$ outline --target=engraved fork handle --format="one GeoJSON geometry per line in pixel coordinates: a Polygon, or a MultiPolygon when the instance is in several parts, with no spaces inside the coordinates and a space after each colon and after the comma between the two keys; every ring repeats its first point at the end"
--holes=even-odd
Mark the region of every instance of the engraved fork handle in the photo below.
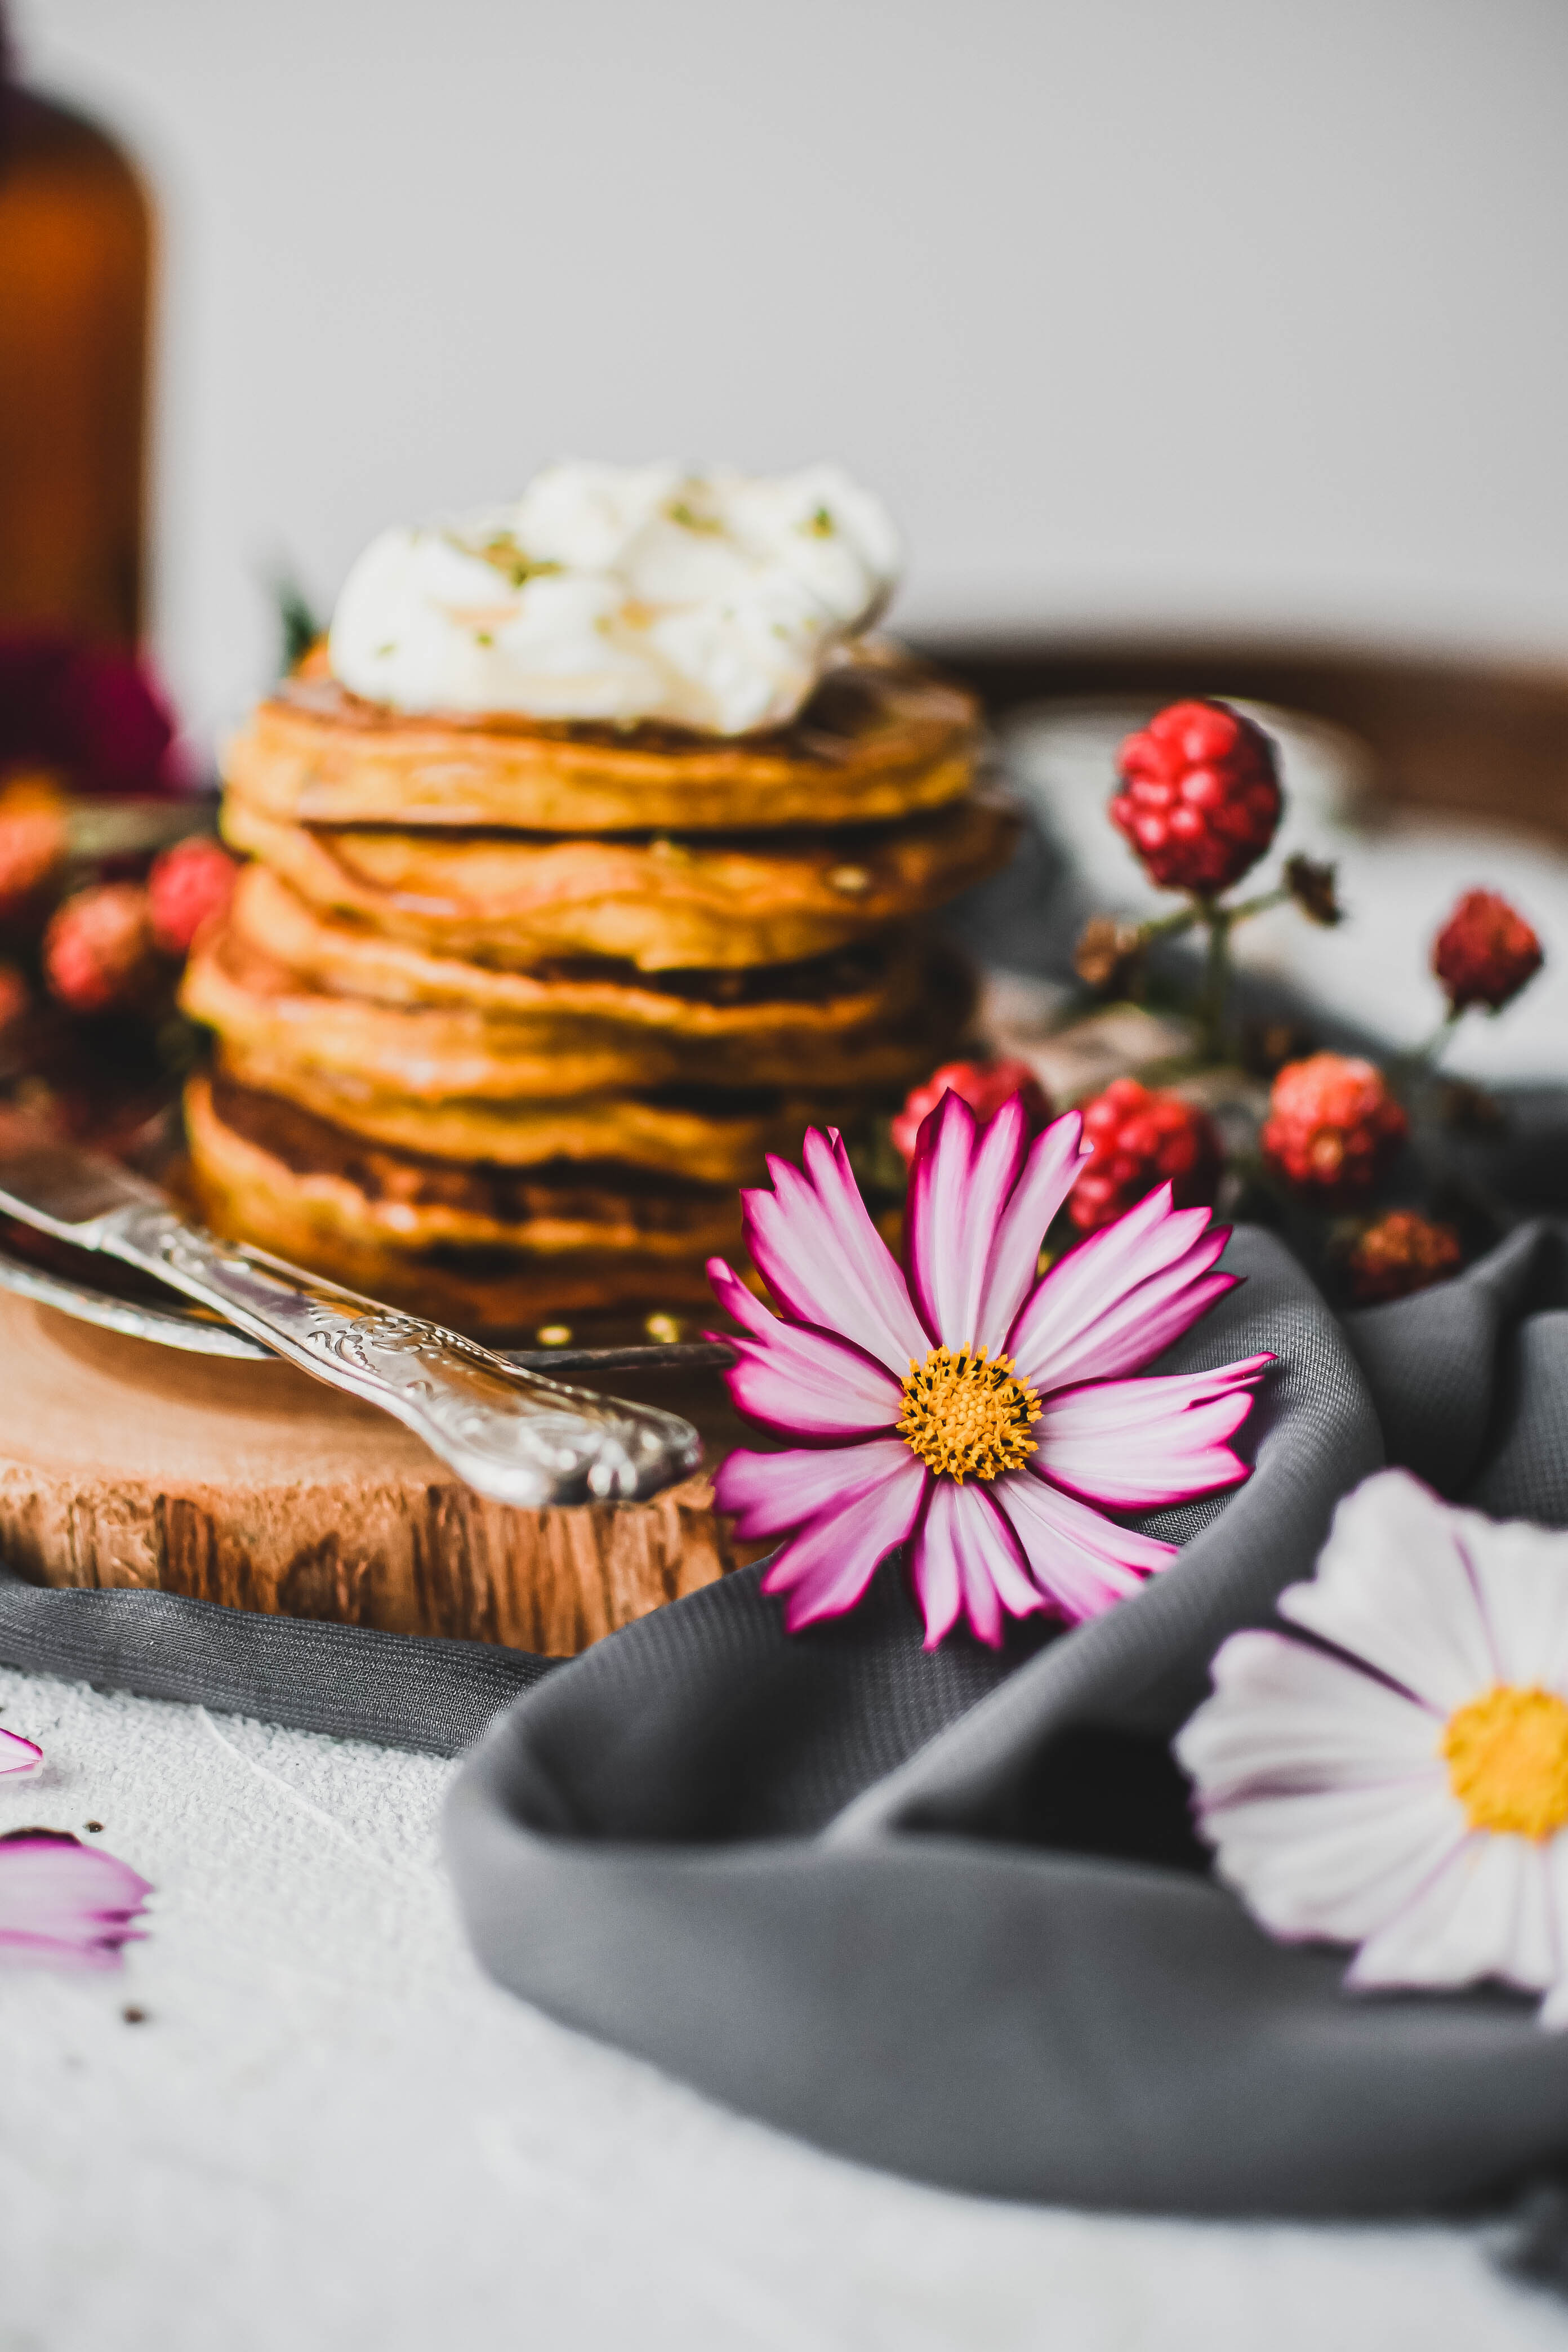
{"type": "Polygon", "coordinates": [[[689,1475],[700,1460],[700,1441],[690,1423],[658,1409],[595,1395],[523,1369],[453,1332],[313,1276],[265,1251],[221,1240],[151,1202],[115,1210],[100,1222],[94,1245],[210,1307],[307,1372],[379,1408],[409,1427],[470,1486],[500,1502],[521,1507],[647,1496],[689,1475]]]}

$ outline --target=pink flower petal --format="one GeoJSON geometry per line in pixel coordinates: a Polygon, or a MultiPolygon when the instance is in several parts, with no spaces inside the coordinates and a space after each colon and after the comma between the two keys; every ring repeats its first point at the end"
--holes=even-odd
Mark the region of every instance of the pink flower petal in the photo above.
{"type": "Polygon", "coordinates": [[[738,1448],[724,1460],[715,1475],[715,1498],[720,1509],[735,1517],[738,1533],[746,1540],[762,1540],[783,1534],[902,1475],[910,1464],[924,1469],[901,1438],[878,1438],[848,1446],[762,1453],[738,1448]]]}
{"type": "MultiPolygon", "coordinates": [[[[774,1559],[763,1580],[763,1591],[786,1595],[785,1622],[790,1631],[852,1609],[862,1597],[881,1559],[910,1536],[919,1517],[928,1475],[920,1459],[900,1443],[896,1449],[903,1460],[882,1476],[811,1519],[774,1559]]],[[[884,1450],[876,1444],[845,1450],[844,1459],[884,1450]]]]}
{"type": "Polygon", "coordinates": [[[0,1963],[28,1963],[102,1969],[119,1966],[122,1944],[141,1937],[133,1924],[152,1886],[127,1865],[100,1847],[85,1847],[74,1836],[45,1830],[23,1830],[0,1836],[0,1963]]]}
{"type": "Polygon", "coordinates": [[[1240,1482],[1249,1471],[1226,1443],[1247,1417],[1253,1401],[1250,1390],[1274,1359],[1257,1355],[1203,1374],[1160,1376],[1090,1384],[1057,1392],[1046,1401],[1037,1429],[1038,1464],[1053,1482],[1087,1499],[1107,1507],[1141,1509],[1183,1501],[1240,1482]]]}
{"type": "Polygon", "coordinates": [[[1001,1214],[1022,1169],[1028,1143],[1028,1125],[1021,1100],[1015,1097],[980,1130],[970,1105],[950,1089],[921,1126],[910,1172],[906,1204],[906,1253],[913,1299],[933,1343],[954,1348],[978,1342],[979,1314],[992,1244],[1001,1214]]]}
{"type": "Polygon", "coordinates": [[[8,1730],[0,1729],[0,1774],[26,1774],[37,1770],[43,1760],[43,1752],[36,1743],[8,1730]]]}
{"type": "Polygon", "coordinates": [[[802,1171],[778,1157],[767,1161],[774,1190],[752,1189],[742,1192],[746,1241],[752,1258],[774,1298],[788,1315],[846,1338],[902,1380],[911,1360],[922,1361],[931,1345],[909,1297],[905,1279],[867,1212],[838,1133],[810,1129],[804,1139],[802,1171]]]}
{"type": "Polygon", "coordinates": [[[1082,1118],[1075,1110],[1055,1120],[1035,1140],[996,1230],[986,1266],[984,1284],[976,1318],[975,1342],[992,1354],[1003,1349],[1022,1306],[1035,1286],[1039,1251],[1049,1227],[1072,1188],[1087,1153],[1081,1140],[1082,1118]]]}
{"type": "Polygon", "coordinates": [[[983,1484],[963,1485],[942,1477],[933,1481],[928,1507],[911,1549],[911,1576],[925,1621],[925,1648],[933,1650],[963,1614],[978,1639],[993,1647],[1000,1645],[1005,1612],[1019,1618],[1045,1607],[1044,1598],[1030,1581],[1017,1535],[983,1484]]]}
{"type": "Polygon", "coordinates": [[[739,1339],[726,1334],[709,1334],[735,1349],[739,1360],[725,1375],[730,1392],[738,1408],[753,1420],[786,1434],[826,1438],[848,1437],[891,1427],[903,1409],[900,1382],[857,1349],[821,1332],[781,1321],[761,1304],[721,1260],[714,1258],[706,1269],[721,1306],[753,1336],[739,1339]]]}
{"type": "Polygon", "coordinates": [[[1229,1238],[1228,1227],[1210,1227],[1207,1209],[1173,1211],[1168,1182],[1071,1252],[1048,1272],[1021,1311],[1008,1344],[1021,1378],[1044,1391],[1136,1372],[1170,1345],[1235,1285],[1237,1278],[1211,1271],[1229,1238]]]}
{"type": "Polygon", "coordinates": [[[1165,1568],[1178,1554],[1178,1548],[1116,1525],[1083,1503],[1047,1484],[1043,1476],[1027,1468],[997,1480],[992,1491],[1017,1534],[1033,1580],[1052,1608],[1071,1623],[1096,1616],[1137,1591],[1143,1579],[1165,1568]]]}

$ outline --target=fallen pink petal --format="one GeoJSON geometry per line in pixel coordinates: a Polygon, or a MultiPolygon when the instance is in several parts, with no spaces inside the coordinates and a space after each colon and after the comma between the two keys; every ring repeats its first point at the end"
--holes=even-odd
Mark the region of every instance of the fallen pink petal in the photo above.
{"type": "Polygon", "coordinates": [[[85,1846],[71,1834],[41,1829],[24,1829],[0,1836],[0,1963],[104,1969],[121,1965],[122,1945],[143,1935],[134,1924],[152,1888],[133,1869],[100,1848],[85,1846]]]}
{"type": "Polygon", "coordinates": [[[26,1774],[36,1771],[41,1765],[43,1759],[42,1750],[36,1743],[17,1734],[0,1728],[0,1775],[26,1774]]]}
{"type": "Polygon", "coordinates": [[[1168,1181],[1038,1276],[1038,1250],[1082,1168],[1081,1118],[1070,1112],[1037,1135],[1017,1096],[984,1126],[954,1091],[921,1124],[911,1167],[906,1216],[907,1279],[871,1221],[837,1133],[808,1132],[801,1168],[771,1159],[772,1189],[744,1193],[747,1247],[782,1314],[762,1305],[720,1259],[709,1265],[715,1293],[742,1329],[729,1381],[736,1406],[794,1448],[732,1454],[718,1472],[717,1498],[745,1539],[786,1538],[765,1572],[763,1590],[784,1596],[791,1631],[854,1608],[888,1553],[905,1543],[930,1648],[963,1621],[983,1643],[999,1644],[1006,1619],[1039,1612],[1075,1622],[1110,1609],[1177,1557],[1177,1548],[1107,1517],[1183,1502],[1237,1485],[1250,1474],[1230,1444],[1272,1360],[1260,1354],[1201,1373],[1139,1377],[1236,1285],[1216,1265],[1229,1234],[1202,1208],[1176,1211],[1168,1181]]]}

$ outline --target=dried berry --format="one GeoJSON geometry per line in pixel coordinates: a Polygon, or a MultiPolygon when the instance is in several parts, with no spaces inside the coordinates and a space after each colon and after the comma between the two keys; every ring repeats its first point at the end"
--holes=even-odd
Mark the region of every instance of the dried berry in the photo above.
{"type": "Polygon", "coordinates": [[[1343,919],[1343,911],[1337,899],[1336,869],[1332,863],[1318,862],[1299,852],[1287,859],[1284,868],[1285,886],[1297,907],[1309,919],[1323,927],[1335,927],[1343,919]]]}
{"type": "Polygon", "coordinates": [[[1382,1072],[1365,1060],[1323,1052],[1284,1066],[1273,1081],[1269,1116],[1260,1134],[1265,1157],[1289,1182],[1327,1204],[1364,1196],[1384,1171],[1407,1132],[1407,1115],[1390,1092],[1382,1072]]]}
{"type": "Polygon", "coordinates": [[[1260,729],[1224,704],[1197,700],[1173,703],[1123,742],[1120,756],[1121,788],[1110,802],[1110,814],[1157,885],[1208,896],[1226,890],[1252,866],[1269,846],[1280,819],[1282,801],[1272,743],[1260,729]]]}
{"type": "Polygon", "coordinates": [[[56,912],[44,939],[44,969],[50,991],[64,1005],[81,1013],[130,1009],[144,1000],[153,970],[147,893],[141,885],[126,882],[94,886],[72,895],[56,912]]]}
{"type": "Polygon", "coordinates": [[[1120,1078],[1084,1108],[1083,1137],[1092,1152],[1068,1199],[1068,1215],[1081,1233],[1091,1233],[1110,1223],[1163,1181],[1172,1181],[1173,1201],[1181,1207],[1213,1202],[1223,1169],[1223,1152],[1217,1134],[1205,1112],[1174,1093],[1147,1088],[1131,1078],[1120,1078]]]}
{"type": "Polygon", "coordinates": [[[1141,987],[1146,953],[1145,935],[1139,927],[1121,922],[1111,916],[1092,917],[1080,933],[1074,952],[1074,967],[1081,982],[1097,993],[1110,997],[1136,996],[1141,987]]]}
{"type": "Polygon", "coordinates": [[[1402,1297],[1447,1278],[1459,1270],[1463,1258],[1459,1238],[1453,1228],[1408,1210],[1394,1210],[1367,1228],[1355,1242],[1346,1259],[1352,1293],[1359,1303],[1371,1304],[1402,1297]]]}
{"type": "Polygon", "coordinates": [[[1512,999],[1539,971],[1544,958],[1539,938],[1530,924],[1499,894],[1478,889],[1464,894],[1433,943],[1433,968],[1446,992],[1455,1014],[1476,1003],[1496,1012],[1512,999]]]}
{"type": "Polygon", "coordinates": [[[237,872],[237,863],[215,840],[198,835],[179,843],[154,860],[148,880],[150,919],[155,945],[167,955],[184,958],[201,924],[226,909],[237,872]]]}
{"type": "Polygon", "coordinates": [[[892,1139],[906,1163],[912,1159],[921,1125],[949,1090],[955,1093],[969,1105],[984,1127],[1013,1095],[1021,1095],[1032,1130],[1039,1131],[1053,1117],[1051,1101],[1027,1064],[1014,1058],[992,1062],[961,1062],[944,1066],[909,1094],[901,1112],[891,1122],[892,1139]]]}

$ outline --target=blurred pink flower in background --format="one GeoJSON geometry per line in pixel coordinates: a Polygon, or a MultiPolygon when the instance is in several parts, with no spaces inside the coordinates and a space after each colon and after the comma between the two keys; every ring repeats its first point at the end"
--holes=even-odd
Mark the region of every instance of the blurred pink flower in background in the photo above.
{"type": "Polygon", "coordinates": [[[184,791],[190,784],[177,752],[174,724],[166,701],[142,661],[128,652],[51,631],[0,632],[0,776],[12,770],[46,771],[73,792],[87,796],[158,794],[184,791]]]}

